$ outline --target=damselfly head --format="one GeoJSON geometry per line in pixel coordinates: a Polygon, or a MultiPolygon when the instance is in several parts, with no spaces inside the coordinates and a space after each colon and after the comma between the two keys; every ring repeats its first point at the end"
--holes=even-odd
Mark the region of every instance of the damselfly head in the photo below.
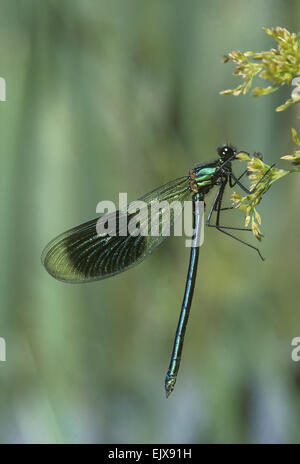
{"type": "Polygon", "coordinates": [[[237,153],[237,148],[231,145],[224,145],[222,146],[217,148],[218,155],[219,155],[221,159],[225,161],[226,160],[231,158],[234,159],[234,158],[237,153]]]}

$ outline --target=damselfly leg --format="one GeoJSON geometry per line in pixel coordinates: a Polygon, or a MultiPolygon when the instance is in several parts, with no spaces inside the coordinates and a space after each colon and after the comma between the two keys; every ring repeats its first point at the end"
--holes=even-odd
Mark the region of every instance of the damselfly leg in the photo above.
{"type": "Polygon", "coordinates": [[[232,238],[245,245],[255,250],[259,254],[260,258],[264,261],[264,259],[259,249],[258,248],[228,232],[223,229],[242,230],[252,230],[250,229],[242,229],[224,226],[220,225],[220,216],[224,192],[227,182],[227,180],[222,183],[210,209],[206,223],[207,227],[213,227],[232,238]],[[212,214],[215,209],[216,213],[216,220],[215,224],[210,224],[212,214]]]}
{"type": "Polygon", "coordinates": [[[237,177],[231,172],[230,174],[230,178],[235,181],[235,186],[236,184],[248,195],[254,193],[256,189],[258,186],[269,172],[275,165],[277,163],[273,163],[269,168],[264,174],[258,181],[252,189],[250,190],[243,185],[239,180],[239,178],[235,178],[237,177]]]}

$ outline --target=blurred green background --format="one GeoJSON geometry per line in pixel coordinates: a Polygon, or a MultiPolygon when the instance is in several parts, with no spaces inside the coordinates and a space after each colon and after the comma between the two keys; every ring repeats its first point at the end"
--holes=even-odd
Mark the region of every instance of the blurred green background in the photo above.
{"type": "MultiPolygon", "coordinates": [[[[278,114],[273,110],[290,95],[292,87],[262,98],[220,96],[218,91],[238,85],[231,64],[222,65],[222,55],[232,50],[269,49],[276,44],[261,30],[262,26],[282,26],[298,32],[300,21],[300,3],[295,0],[240,1],[120,0],[46,0],[2,0],[0,19],[0,75],[7,80],[7,101],[0,104],[1,171],[1,211],[0,336],[6,339],[7,361],[0,363],[0,442],[5,443],[155,443],[300,442],[300,364],[291,361],[291,339],[300,335],[299,295],[299,206],[300,176],[292,176],[275,184],[259,206],[265,236],[261,248],[267,260],[262,264],[256,253],[212,229],[207,230],[200,254],[198,277],[179,376],[174,392],[166,401],[163,386],[183,294],[189,254],[182,238],[169,238],[144,264],[111,279],[84,285],[66,285],[50,277],[39,262],[43,246],[58,233],[95,216],[96,204],[102,199],[118,200],[118,192],[128,192],[129,202],[170,179],[186,174],[194,165],[216,158],[216,147],[229,141],[250,152],[260,150],[269,165],[294,149],[289,128],[298,126],[299,106],[278,114]]],[[[228,221],[243,224],[242,212],[228,213],[228,221]]]]}

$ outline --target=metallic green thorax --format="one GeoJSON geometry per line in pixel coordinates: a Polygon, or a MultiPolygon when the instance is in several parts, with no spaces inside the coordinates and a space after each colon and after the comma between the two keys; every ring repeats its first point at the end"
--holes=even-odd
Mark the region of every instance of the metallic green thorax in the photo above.
{"type": "Polygon", "coordinates": [[[195,180],[199,188],[201,188],[201,186],[210,185],[211,185],[212,181],[214,175],[216,170],[216,166],[212,167],[208,167],[200,169],[199,168],[198,173],[196,168],[195,171],[196,175],[195,180]]]}
{"type": "Polygon", "coordinates": [[[201,192],[205,194],[215,185],[216,177],[216,172],[219,166],[218,161],[206,164],[200,165],[191,170],[189,175],[190,181],[190,188],[193,192],[198,193],[196,192],[201,192]]]}

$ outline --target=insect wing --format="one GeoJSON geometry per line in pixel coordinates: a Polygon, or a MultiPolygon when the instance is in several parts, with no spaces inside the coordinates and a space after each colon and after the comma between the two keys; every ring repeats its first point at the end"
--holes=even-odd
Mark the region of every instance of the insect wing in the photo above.
{"type": "Polygon", "coordinates": [[[80,283],[103,279],[121,272],[140,262],[154,250],[166,238],[167,226],[172,227],[175,219],[182,213],[183,202],[190,197],[189,181],[187,176],[169,182],[138,199],[145,202],[145,207],[135,212],[131,212],[136,204],[131,204],[126,212],[118,211],[104,215],[75,227],[61,234],[50,242],[45,248],[42,254],[42,262],[49,273],[58,280],[71,283],[80,283]],[[175,207],[168,210],[165,206],[153,217],[150,210],[156,201],[160,202],[165,201],[170,204],[175,201],[175,207]],[[134,231],[129,230],[135,225],[134,231]],[[111,234],[114,228],[114,235],[111,234]]]}

